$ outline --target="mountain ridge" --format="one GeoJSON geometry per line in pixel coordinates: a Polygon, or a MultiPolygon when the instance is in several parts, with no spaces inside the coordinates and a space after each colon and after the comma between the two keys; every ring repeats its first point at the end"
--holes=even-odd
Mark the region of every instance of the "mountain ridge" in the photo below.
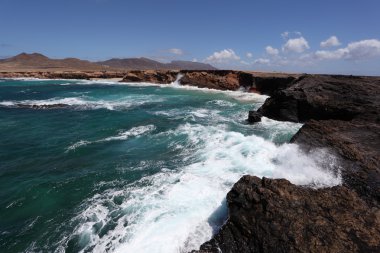
{"type": "Polygon", "coordinates": [[[99,71],[116,70],[114,71],[123,70],[169,70],[173,69],[178,70],[184,69],[189,70],[216,70],[216,68],[209,64],[196,62],[176,60],[169,63],[164,63],[143,57],[139,58],[114,58],[103,61],[93,62],[76,58],[53,59],[39,53],[20,53],[18,55],[0,60],[0,71],[20,71],[45,70],[82,71],[99,71]]]}

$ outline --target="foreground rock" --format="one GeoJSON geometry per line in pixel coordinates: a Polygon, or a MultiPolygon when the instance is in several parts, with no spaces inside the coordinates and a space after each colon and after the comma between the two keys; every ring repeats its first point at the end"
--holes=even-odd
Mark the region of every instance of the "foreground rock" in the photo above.
{"type": "Polygon", "coordinates": [[[227,196],[227,201],[229,214],[227,221],[218,234],[211,240],[203,244],[198,252],[280,252],[380,252],[380,210],[376,208],[371,208],[353,191],[343,186],[316,190],[304,187],[295,186],[288,181],[283,179],[274,180],[265,178],[261,179],[251,176],[244,176],[234,186],[227,196]]]}

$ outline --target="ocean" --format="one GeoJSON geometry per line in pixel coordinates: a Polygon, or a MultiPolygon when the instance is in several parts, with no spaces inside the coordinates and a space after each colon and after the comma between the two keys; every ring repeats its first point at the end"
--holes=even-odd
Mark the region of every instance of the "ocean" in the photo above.
{"type": "Polygon", "coordinates": [[[326,164],[335,162],[321,149],[310,154],[303,153],[297,145],[287,143],[302,125],[295,123],[274,121],[264,117],[261,123],[250,125],[246,122],[249,110],[260,108],[267,97],[253,93],[210,90],[184,86],[174,83],[166,85],[121,83],[101,81],[18,79],[2,79],[0,83],[0,252],[186,252],[196,249],[216,232],[227,218],[226,194],[242,175],[248,174],[273,178],[285,178],[296,184],[317,187],[336,185],[341,182],[340,176],[332,174],[326,169],[326,164]]]}

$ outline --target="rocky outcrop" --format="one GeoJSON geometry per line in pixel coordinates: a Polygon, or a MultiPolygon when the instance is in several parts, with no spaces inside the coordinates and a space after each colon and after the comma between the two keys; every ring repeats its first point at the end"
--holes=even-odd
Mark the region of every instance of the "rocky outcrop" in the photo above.
{"type": "Polygon", "coordinates": [[[327,148],[336,155],[339,159],[345,185],[355,190],[368,201],[377,203],[380,199],[380,98],[380,78],[374,77],[334,76],[322,75],[305,75],[294,82],[288,88],[275,92],[273,96],[267,100],[259,110],[264,116],[278,120],[286,120],[296,122],[307,122],[293,138],[292,142],[299,144],[306,150],[321,147],[327,148]]]}
{"type": "Polygon", "coordinates": [[[196,86],[202,88],[207,88],[225,90],[237,90],[241,87],[251,87],[253,84],[253,77],[251,74],[239,71],[230,71],[221,70],[217,71],[182,71],[183,76],[180,81],[182,85],[191,85],[196,86]]]}
{"type": "Polygon", "coordinates": [[[339,169],[342,175],[343,185],[330,188],[316,189],[293,185],[282,178],[276,180],[246,176],[239,180],[227,196],[229,214],[228,219],[219,232],[210,241],[203,244],[199,252],[380,252],[380,111],[380,78],[368,77],[305,75],[286,83],[278,84],[269,91],[272,95],[257,112],[250,112],[249,117],[253,122],[261,114],[272,119],[306,123],[290,141],[299,144],[306,153],[316,148],[324,148],[337,157],[337,162],[334,169],[339,169]]]}
{"type": "Polygon", "coordinates": [[[353,191],[343,186],[321,189],[313,189],[296,186],[283,179],[261,179],[251,176],[243,176],[234,186],[227,196],[228,213],[228,219],[219,232],[212,240],[203,244],[198,252],[237,252],[241,253],[248,252],[356,252],[380,252],[380,210],[376,208],[371,208],[353,191]]]}
{"type": "Polygon", "coordinates": [[[257,91],[258,90],[262,94],[273,96],[275,92],[285,89],[291,86],[294,81],[298,79],[298,75],[293,75],[271,76],[260,76],[260,75],[254,77],[254,85],[257,91]]]}
{"type": "Polygon", "coordinates": [[[350,120],[354,118],[380,122],[378,111],[380,107],[380,78],[370,77],[336,76],[318,75],[305,75],[294,82],[288,88],[275,92],[272,97],[268,99],[259,111],[265,116],[278,120],[301,122],[305,122],[310,119],[325,120],[329,119],[350,120]]]}
{"type": "Polygon", "coordinates": [[[248,118],[248,123],[254,124],[252,123],[260,122],[262,117],[262,116],[259,112],[255,111],[249,111],[248,118]]]}
{"type": "Polygon", "coordinates": [[[122,81],[125,82],[144,82],[160,84],[169,84],[175,81],[180,71],[153,70],[149,70],[143,71],[137,70],[135,71],[128,71],[125,76],[124,76],[122,81]]]}
{"type": "Polygon", "coordinates": [[[263,94],[270,95],[279,90],[288,87],[292,82],[298,78],[298,75],[294,74],[263,73],[255,72],[249,72],[229,70],[180,70],[176,71],[154,70],[138,70],[134,71],[128,71],[123,80],[125,82],[146,82],[164,84],[172,83],[180,75],[181,77],[180,84],[194,86],[202,88],[206,88],[222,90],[234,90],[243,89],[249,92],[257,92],[263,94]]]}

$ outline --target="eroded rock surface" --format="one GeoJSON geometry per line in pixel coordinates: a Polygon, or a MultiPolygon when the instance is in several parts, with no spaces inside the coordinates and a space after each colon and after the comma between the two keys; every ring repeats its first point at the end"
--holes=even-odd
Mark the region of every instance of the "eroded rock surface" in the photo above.
{"type": "Polygon", "coordinates": [[[222,252],[226,253],[235,252],[317,252],[380,252],[380,210],[375,207],[370,207],[353,191],[343,186],[321,189],[313,189],[294,185],[284,179],[262,179],[252,176],[244,176],[238,181],[227,195],[227,201],[229,213],[227,221],[217,235],[211,240],[203,244],[198,252],[222,252]]]}

